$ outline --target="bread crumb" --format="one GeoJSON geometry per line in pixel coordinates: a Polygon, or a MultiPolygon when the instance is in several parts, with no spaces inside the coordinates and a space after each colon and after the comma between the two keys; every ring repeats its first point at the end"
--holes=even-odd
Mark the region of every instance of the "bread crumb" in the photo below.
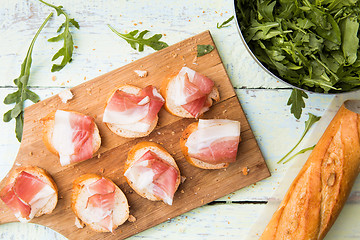
{"type": "Polygon", "coordinates": [[[85,225],[79,218],[75,217],[75,226],[79,228],[84,228],[85,225]]]}
{"type": "Polygon", "coordinates": [[[185,176],[181,176],[181,183],[184,183],[186,179],[186,177],[185,176]]]}
{"type": "Polygon", "coordinates": [[[56,80],[56,76],[52,76],[52,81],[55,81],[56,80]]]}
{"type": "Polygon", "coordinates": [[[248,175],[248,174],[250,170],[249,171],[248,167],[244,167],[242,170],[242,172],[244,176],[248,175]]]}
{"type": "Polygon", "coordinates": [[[33,152],[29,152],[29,156],[33,156],[33,152]]]}
{"type": "Polygon", "coordinates": [[[136,220],[136,219],[133,215],[129,215],[128,221],[131,222],[135,222],[136,220]]]}
{"type": "Polygon", "coordinates": [[[67,101],[72,99],[74,95],[72,93],[70,90],[71,89],[66,89],[62,91],[58,94],[58,95],[63,103],[67,103],[67,101]]]}
{"type": "Polygon", "coordinates": [[[204,204],[204,200],[202,198],[201,200],[201,204],[204,204]]]}
{"type": "Polygon", "coordinates": [[[105,169],[104,168],[100,168],[100,172],[103,173],[105,172],[105,169]]]}
{"type": "Polygon", "coordinates": [[[100,152],[99,154],[98,152],[97,158],[100,158],[101,156],[100,152]]]}
{"type": "Polygon", "coordinates": [[[183,190],[179,191],[183,194],[186,192],[183,190]]]}

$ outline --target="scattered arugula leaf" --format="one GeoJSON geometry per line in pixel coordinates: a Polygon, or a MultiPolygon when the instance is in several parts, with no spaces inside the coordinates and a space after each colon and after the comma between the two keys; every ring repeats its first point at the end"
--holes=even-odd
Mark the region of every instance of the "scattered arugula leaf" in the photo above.
{"type": "Polygon", "coordinates": [[[132,48],[141,52],[144,50],[144,45],[148,46],[152,48],[157,51],[167,47],[169,46],[165,42],[159,41],[162,37],[162,34],[156,34],[151,37],[147,39],[144,39],[144,35],[150,31],[146,30],[145,30],[139,33],[138,37],[135,37],[139,31],[140,30],[134,30],[127,34],[122,34],[115,30],[112,26],[108,24],[108,27],[116,34],[128,42],[132,48]],[[137,50],[137,46],[138,44],[138,48],[137,50]]]}
{"type": "Polygon", "coordinates": [[[232,16],[221,24],[219,26],[219,23],[217,23],[217,28],[219,29],[224,28],[230,26],[230,23],[229,25],[225,25],[227,24],[234,19],[234,15],[232,16]]]}
{"type": "Polygon", "coordinates": [[[16,123],[15,131],[17,140],[21,142],[23,130],[24,112],[24,102],[28,99],[35,103],[40,100],[39,96],[35,93],[28,89],[28,83],[30,74],[30,70],[32,62],[32,57],[31,57],[33,49],[35,42],[41,31],[44,27],[53,14],[54,13],[50,13],[36,33],[29,47],[28,51],[24,60],[21,66],[21,72],[19,77],[14,80],[14,82],[18,89],[17,91],[9,94],[5,97],[4,102],[6,104],[11,104],[15,103],[14,108],[6,112],[3,117],[3,122],[8,122],[15,117],[16,123]]]}
{"type": "Polygon", "coordinates": [[[299,140],[293,148],[283,157],[277,162],[278,164],[282,162],[290,153],[292,153],[301,142],[314,123],[315,123],[320,120],[321,117],[319,117],[310,113],[309,112],[309,116],[308,120],[305,121],[305,127],[304,131],[299,140]]]}
{"type": "Polygon", "coordinates": [[[63,10],[63,6],[56,6],[49,3],[42,1],[44,0],[38,0],[48,6],[53,7],[56,11],[59,17],[62,13],[65,17],[65,22],[59,27],[57,31],[58,33],[64,30],[64,31],[57,36],[52,38],[48,39],[49,42],[57,42],[63,40],[64,42],[63,47],[53,56],[52,61],[54,61],[60,57],[64,57],[63,58],[60,64],[53,64],[51,71],[52,72],[59,71],[63,68],[64,68],[66,64],[71,62],[72,61],[72,57],[74,46],[74,44],[72,36],[70,30],[70,26],[74,26],[75,28],[79,29],[80,27],[78,23],[74,18],[70,18],[68,14],[63,10]]]}
{"type": "Polygon", "coordinates": [[[214,46],[210,45],[197,45],[197,57],[199,57],[207,54],[211,52],[212,50],[213,52],[214,46]]]}
{"type": "Polygon", "coordinates": [[[314,149],[316,145],[313,145],[313,146],[306,148],[303,149],[299,151],[295,154],[290,157],[285,161],[282,163],[284,164],[288,162],[292,159],[298,155],[302,154],[310,150],[313,150],[314,149]]]}
{"type": "Polygon", "coordinates": [[[291,112],[295,117],[295,118],[299,119],[302,113],[302,108],[305,108],[305,105],[304,98],[308,99],[308,96],[304,91],[294,88],[288,100],[287,105],[291,105],[291,112]]]}

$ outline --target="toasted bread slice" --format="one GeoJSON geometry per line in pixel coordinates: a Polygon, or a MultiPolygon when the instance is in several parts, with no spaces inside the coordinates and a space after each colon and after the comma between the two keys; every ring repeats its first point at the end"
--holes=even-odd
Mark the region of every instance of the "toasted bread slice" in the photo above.
{"type": "Polygon", "coordinates": [[[52,188],[55,192],[55,193],[41,209],[39,209],[35,215],[36,218],[45,214],[50,214],[55,208],[57,204],[58,198],[58,189],[56,184],[49,173],[45,170],[39,167],[35,166],[23,166],[25,167],[20,167],[11,172],[6,181],[5,186],[7,186],[13,183],[16,179],[19,174],[24,171],[38,178],[43,182],[52,188]]]}
{"type": "MultiPolygon", "coordinates": [[[[146,142],[141,142],[137,144],[129,151],[127,159],[125,163],[124,173],[140,158],[149,150],[156,154],[160,158],[168,163],[175,168],[178,173],[178,176],[176,180],[175,192],[179,185],[181,180],[180,171],[175,161],[171,155],[159,144],[152,142],[148,142],[144,141],[146,142]]],[[[162,199],[155,195],[151,192],[147,191],[144,189],[140,189],[125,176],[128,183],[133,190],[141,196],[148,199],[152,201],[161,201],[162,199]]]]}
{"type": "MultiPolygon", "coordinates": [[[[193,116],[181,106],[179,106],[175,105],[174,100],[173,98],[169,97],[170,96],[175,96],[174,92],[175,88],[174,85],[177,74],[168,77],[163,81],[160,90],[160,92],[165,99],[165,109],[170,113],[176,116],[178,116],[184,118],[194,118],[194,116],[193,116]]],[[[208,97],[206,101],[208,106],[210,106],[208,108],[204,107],[200,112],[198,118],[202,116],[205,112],[209,110],[209,108],[213,105],[213,101],[219,101],[220,99],[220,95],[218,90],[216,86],[214,84],[214,86],[208,97]]]]}
{"type": "MultiPolygon", "coordinates": [[[[120,124],[105,123],[110,130],[114,133],[122,137],[127,138],[136,138],[143,137],[148,135],[154,130],[156,126],[158,121],[158,117],[156,117],[152,123],[151,122],[149,130],[145,132],[139,131],[137,131],[137,129],[136,125],[131,125],[131,129],[132,130],[123,128],[120,124]]],[[[105,108],[111,99],[114,93],[118,90],[120,90],[127,93],[136,95],[137,94],[142,90],[141,88],[131,85],[126,84],[120,86],[113,90],[107,101],[105,108]]]]}
{"type": "MultiPolygon", "coordinates": [[[[43,141],[48,150],[54,154],[58,156],[60,156],[58,152],[55,148],[52,143],[52,138],[54,129],[55,119],[55,115],[56,111],[54,111],[47,115],[45,118],[41,119],[43,123],[43,141]]],[[[92,145],[93,153],[94,154],[97,152],[100,147],[101,143],[101,139],[97,125],[96,125],[94,121],[94,128],[92,145]]],[[[69,111],[67,112],[72,112],[78,114],[83,115],[85,115],[74,111],[69,111]]],[[[61,110],[64,111],[68,111],[66,110],[61,110]]]]}
{"type": "Polygon", "coordinates": [[[184,130],[182,135],[180,139],[180,146],[184,156],[187,161],[194,166],[199,168],[206,169],[218,169],[225,168],[229,166],[229,163],[209,164],[211,163],[204,162],[196,158],[190,157],[188,153],[188,149],[186,145],[186,142],[191,133],[197,130],[198,126],[198,122],[195,122],[191,124],[184,130]]]}
{"type": "Polygon", "coordinates": [[[128,202],[126,197],[119,187],[109,179],[95,174],[84,174],[76,179],[73,183],[73,189],[71,201],[71,206],[73,211],[79,219],[93,230],[97,232],[109,232],[109,230],[98,224],[93,222],[84,210],[86,207],[88,202],[88,198],[91,196],[86,187],[87,186],[103,178],[108,180],[115,185],[115,205],[112,216],[113,216],[113,230],[123,223],[128,219],[129,215],[129,207],[128,202]]]}

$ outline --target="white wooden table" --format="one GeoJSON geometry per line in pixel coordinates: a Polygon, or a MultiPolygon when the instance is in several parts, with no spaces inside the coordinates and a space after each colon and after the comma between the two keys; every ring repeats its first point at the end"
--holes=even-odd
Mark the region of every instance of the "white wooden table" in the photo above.
{"type": "MultiPolygon", "coordinates": [[[[234,20],[228,28],[217,29],[216,24],[224,21],[233,15],[233,0],[155,0],[151,1],[143,0],[64,0],[50,2],[56,5],[63,5],[67,12],[79,22],[81,30],[72,30],[76,47],[73,57],[73,62],[59,72],[51,73],[51,58],[63,43],[48,43],[47,39],[54,36],[57,28],[63,21],[63,17],[53,17],[39,37],[34,48],[32,71],[30,82],[31,89],[44,99],[65,89],[76,85],[152,53],[153,49],[147,48],[141,53],[135,51],[123,40],[109,30],[108,23],[121,32],[136,30],[150,30],[152,34],[159,33],[165,34],[162,40],[170,45],[208,29],[210,30],[220,54],[271,172],[271,177],[220,199],[210,204],[194,210],[139,234],[131,238],[157,239],[243,239],[252,225],[260,215],[268,199],[274,192],[290,164],[281,165],[276,163],[296,141],[302,132],[308,111],[321,116],[334,96],[310,94],[305,113],[299,121],[290,114],[286,103],[291,90],[288,86],[277,82],[260,68],[247,52],[239,37],[234,20]]],[[[20,67],[32,38],[40,25],[52,9],[35,0],[0,0],[0,97],[1,101],[9,93],[14,91],[13,79],[19,76],[20,67]]],[[[360,239],[360,180],[358,177],[348,202],[326,239],[360,239]]],[[[10,223],[0,226],[0,239],[65,239],[63,236],[46,227],[33,224],[10,223]]],[[[0,178],[4,177],[12,165],[19,146],[14,133],[14,122],[6,123],[0,121],[0,178]]],[[[1,115],[11,107],[0,104],[1,115]]]]}

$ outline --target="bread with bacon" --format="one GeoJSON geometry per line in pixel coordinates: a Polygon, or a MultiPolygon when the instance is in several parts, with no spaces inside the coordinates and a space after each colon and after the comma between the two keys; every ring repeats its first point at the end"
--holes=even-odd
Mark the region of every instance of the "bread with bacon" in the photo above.
{"type": "Polygon", "coordinates": [[[76,216],[86,225],[96,232],[113,232],[116,228],[127,220],[129,216],[129,205],[126,197],[118,186],[108,178],[93,174],[84,174],[76,179],[73,183],[73,188],[71,202],[72,209],[76,216]]]}
{"type": "Polygon", "coordinates": [[[56,207],[58,199],[58,189],[54,181],[48,172],[41,168],[34,166],[18,167],[7,176],[4,188],[0,192],[0,197],[4,202],[14,213],[20,222],[27,222],[36,217],[51,213],[56,207]]]}
{"type": "Polygon", "coordinates": [[[74,111],[64,110],[57,110],[52,112],[42,119],[43,127],[43,141],[48,150],[60,158],[60,164],[63,166],[92,158],[93,156],[99,149],[101,144],[101,139],[97,125],[92,117],[74,111]]]}
{"type": "Polygon", "coordinates": [[[196,167],[204,169],[219,169],[228,167],[230,163],[236,161],[238,146],[241,139],[240,136],[240,123],[237,121],[222,119],[200,119],[199,121],[191,124],[184,130],[180,140],[180,146],[186,160],[191,164],[196,167]]]}
{"type": "Polygon", "coordinates": [[[142,88],[135,86],[126,84],[118,87],[113,91],[107,101],[104,112],[103,121],[112,132],[122,137],[129,138],[135,138],[147,136],[153,131],[157,124],[158,120],[158,113],[164,103],[164,99],[158,92],[156,88],[150,85],[142,89],[142,88]]]}
{"type": "Polygon", "coordinates": [[[172,205],[174,193],[176,192],[181,180],[180,171],[173,157],[159,144],[152,142],[141,142],[137,144],[129,151],[127,159],[125,163],[124,175],[128,183],[133,190],[141,196],[152,201],[157,201],[161,200],[168,205],[172,205]]]}
{"type": "Polygon", "coordinates": [[[162,82],[161,90],[160,91],[166,100],[165,105],[165,109],[172,114],[184,118],[198,118],[208,111],[215,101],[219,101],[220,97],[219,92],[213,81],[207,77],[187,67],[183,67],[177,74],[171,75],[162,82]]]}

